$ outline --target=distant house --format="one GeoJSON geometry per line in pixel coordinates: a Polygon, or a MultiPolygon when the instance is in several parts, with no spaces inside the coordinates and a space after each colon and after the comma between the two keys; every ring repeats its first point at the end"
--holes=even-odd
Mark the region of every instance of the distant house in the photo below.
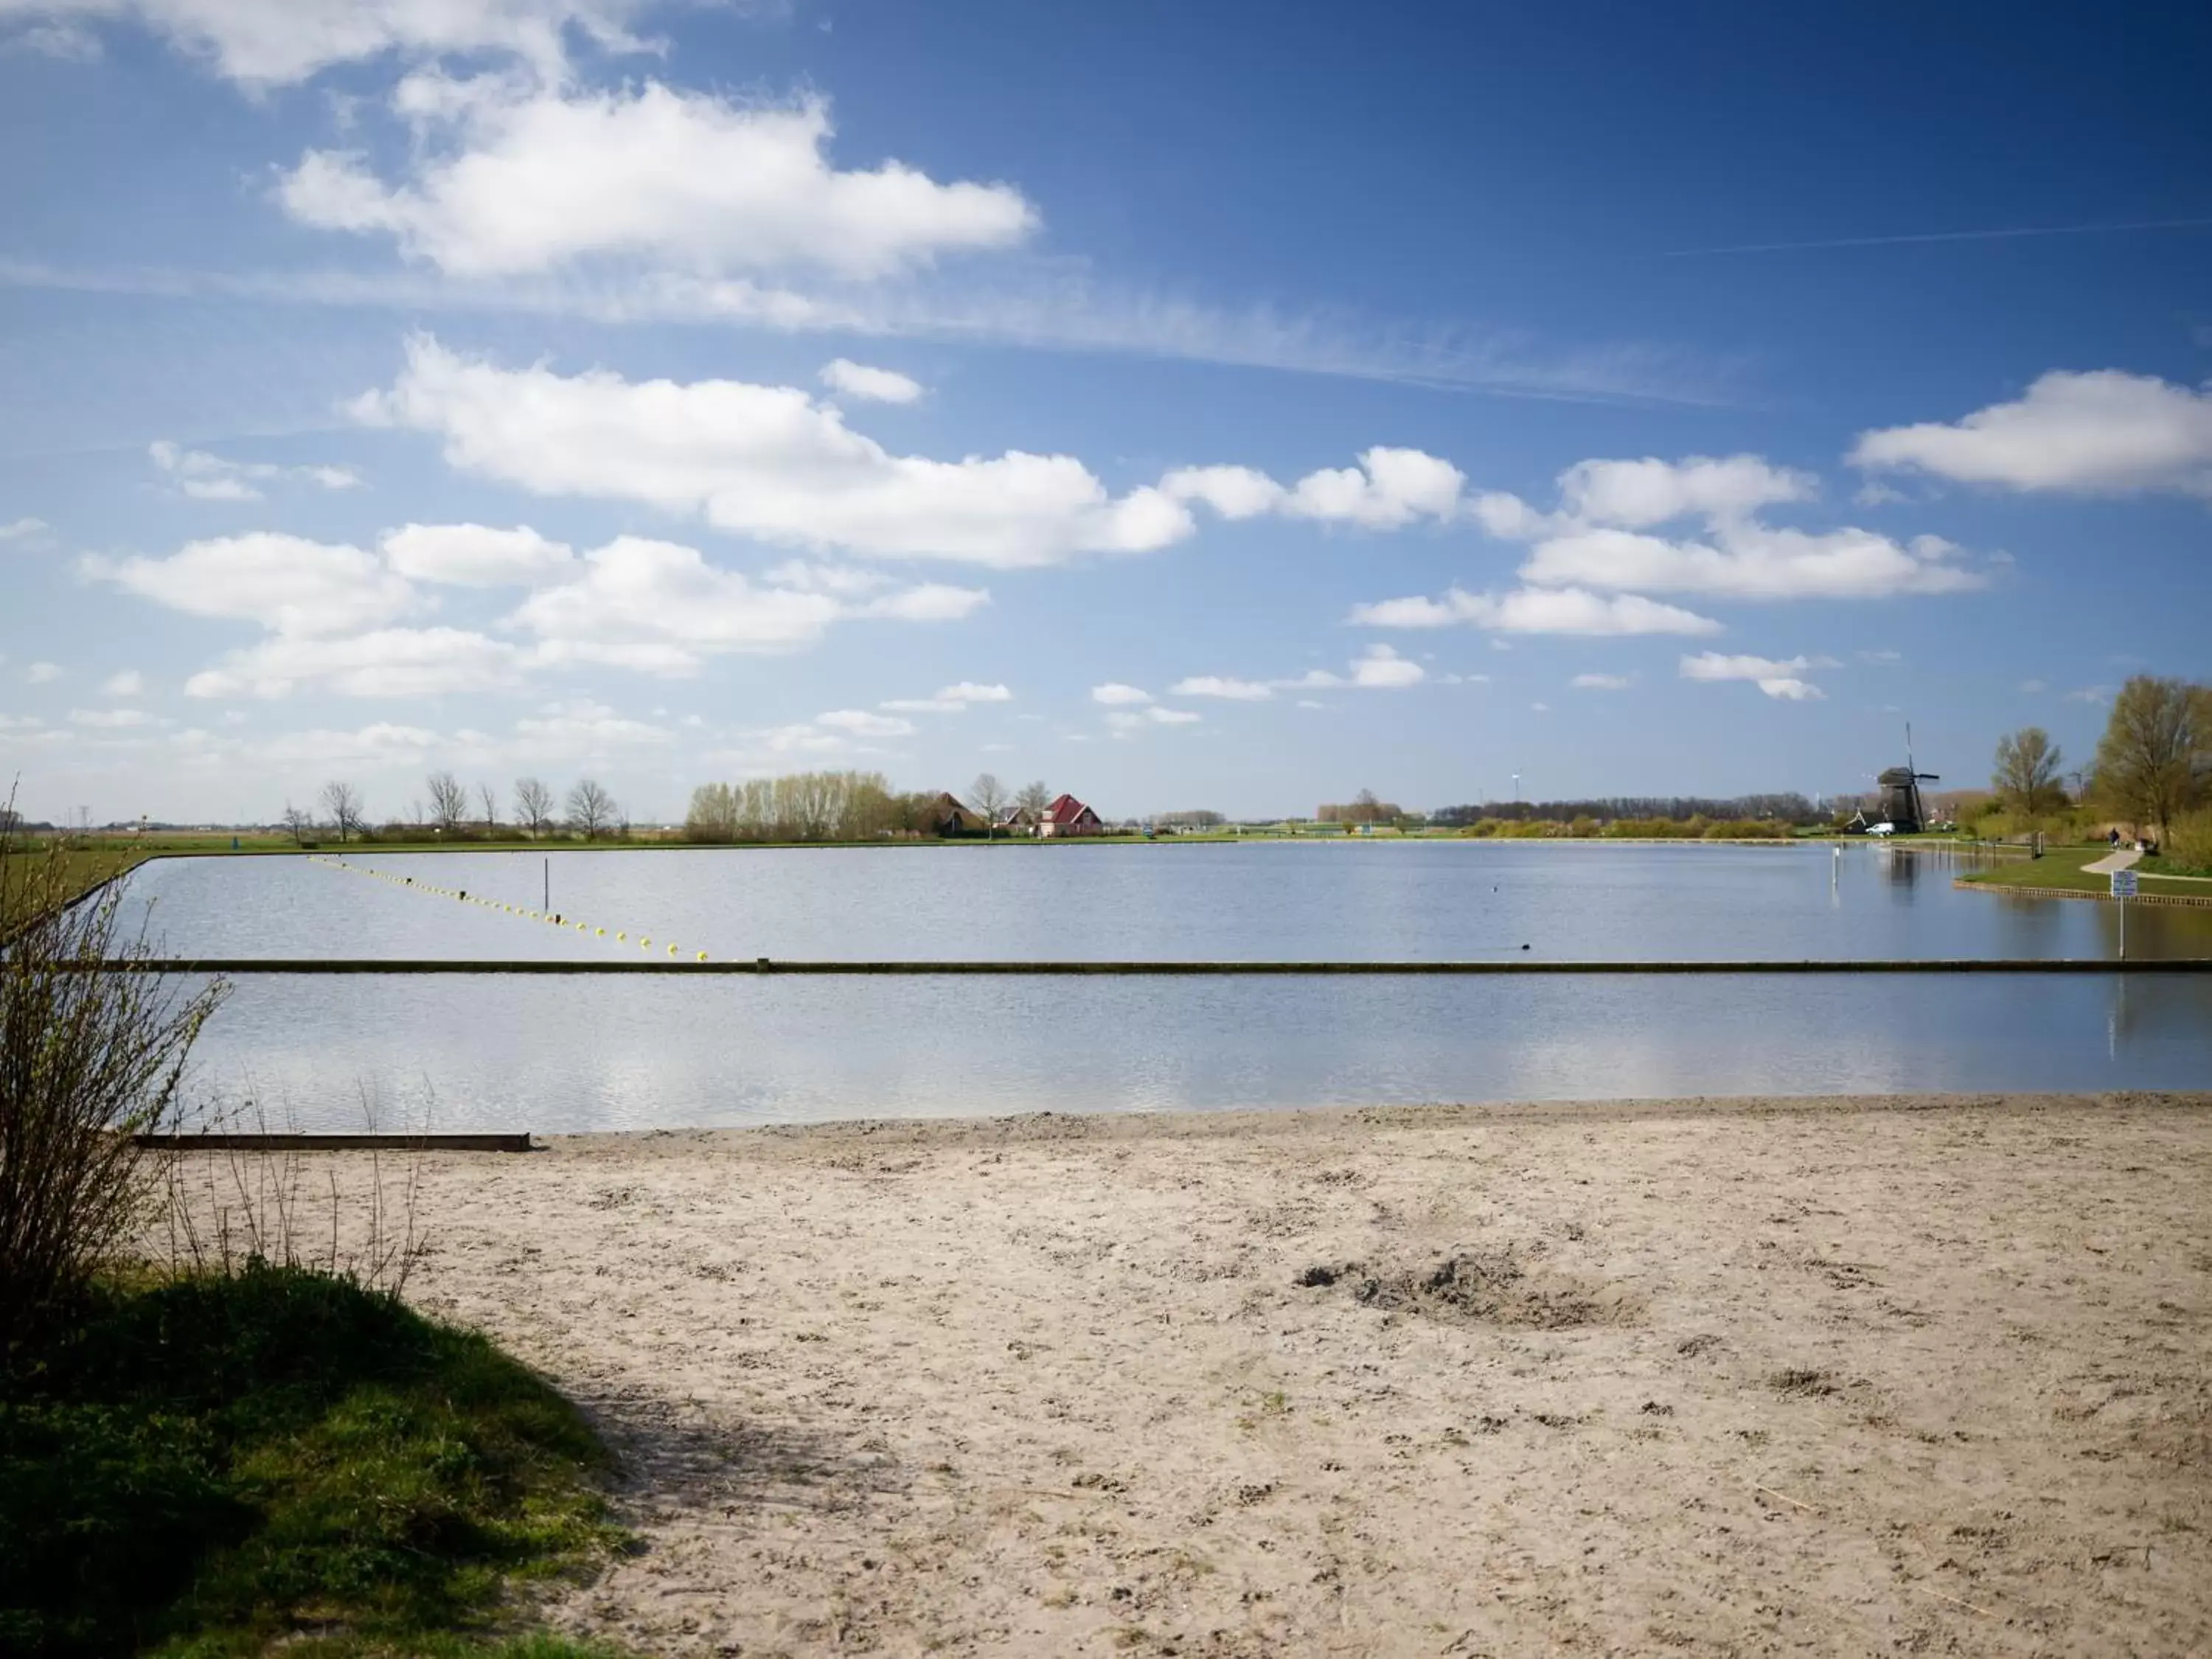
{"type": "Polygon", "coordinates": [[[1017,805],[1005,810],[999,818],[997,827],[1001,831],[1012,835],[1036,835],[1040,820],[1038,813],[1030,809],[1017,805]]]}
{"type": "Polygon", "coordinates": [[[947,837],[985,833],[989,823],[983,816],[974,811],[948,792],[943,792],[929,803],[922,827],[925,833],[947,837]]]}
{"type": "Polygon", "coordinates": [[[1104,833],[1105,826],[1096,811],[1070,794],[1061,793],[1047,806],[1036,823],[1036,834],[1041,836],[1095,836],[1104,833]]]}

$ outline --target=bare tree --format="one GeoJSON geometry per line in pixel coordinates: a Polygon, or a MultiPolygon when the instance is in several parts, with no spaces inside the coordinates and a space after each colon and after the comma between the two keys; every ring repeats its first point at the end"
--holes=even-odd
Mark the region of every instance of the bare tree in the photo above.
{"type": "Polygon", "coordinates": [[[327,821],[331,824],[342,845],[361,833],[364,821],[364,810],[360,794],[351,785],[339,781],[325,783],[320,793],[319,801],[327,821]]]}
{"type": "Polygon", "coordinates": [[[282,821],[286,830],[296,845],[304,846],[313,829],[313,820],[309,813],[293,805],[288,801],[283,810],[282,821]]]}
{"type": "Polygon", "coordinates": [[[1009,795],[1005,787],[994,775],[987,772],[978,775],[970,787],[970,794],[987,821],[987,836],[994,831],[1000,815],[1009,802],[1009,795]]]}
{"type": "Polygon", "coordinates": [[[450,834],[459,830],[465,820],[469,805],[468,791],[450,771],[441,771],[430,775],[425,782],[430,797],[430,812],[436,827],[441,833],[450,834]]]}
{"type": "Polygon", "coordinates": [[[483,820],[487,840],[495,837],[497,830],[496,814],[497,809],[495,791],[488,782],[478,785],[478,794],[483,811],[483,820]]]}
{"type": "Polygon", "coordinates": [[[1992,787],[2012,809],[2028,816],[2054,811],[2064,804],[2065,792],[2059,782],[2062,753],[2042,727],[2029,726],[2001,738],[1996,750],[1992,787]]]}
{"type": "Polygon", "coordinates": [[[533,777],[526,777],[518,781],[514,787],[514,807],[517,819],[532,839],[541,836],[551,823],[555,807],[555,798],[550,787],[541,781],[533,777]]]}
{"type": "Polygon", "coordinates": [[[1024,786],[1017,793],[1015,803],[1022,811],[1034,817],[1041,818],[1053,799],[1052,792],[1044,781],[1038,780],[1024,786]]]}
{"type": "Polygon", "coordinates": [[[620,809],[610,793],[594,780],[580,780],[567,796],[567,815],[569,826],[588,840],[593,839],[616,822],[620,809]]]}

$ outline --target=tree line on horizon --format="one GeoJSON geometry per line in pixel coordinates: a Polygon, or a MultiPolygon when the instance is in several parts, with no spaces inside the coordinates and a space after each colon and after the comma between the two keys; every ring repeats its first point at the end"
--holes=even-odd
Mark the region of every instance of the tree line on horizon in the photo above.
{"type": "Polygon", "coordinates": [[[630,826],[613,795],[594,779],[580,779],[562,799],[544,781],[531,776],[517,780],[512,790],[510,818],[501,819],[496,790],[488,782],[468,787],[451,771],[440,771],[426,778],[427,803],[415,803],[412,821],[391,818],[380,826],[370,817],[362,793],[348,781],[331,781],[317,795],[318,813],[287,802],[279,823],[297,845],[310,845],[326,834],[339,842],[418,838],[426,830],[449,841],[492,840],[512,830],[536,841],[562,834],[587,841],[626,837],[630,826]]]}
{"type": "Polygon", "coordinates": [[[882,773],[845,770],[801,773],[700,786],[693,791],[684,828],[686,840],[708,843],[853,841],[1001,833],[1011,814],[1035,822],[1054,797],[1042,780],[1012,789],[988,771],[970,782],[966,800],[941,791],[897,792],[882,773]]]}
{"type": "Polygon", "coordinates": [[[1466,829],[1486,819],[1504,823],[1541,820],[1569,823],[1585,817],[1603,823],[1630,820],[1733,822],[1752,820],[1807,827],[1828,821],[1828,816],[1799,793],[1767,793],[1727,798],[1626,796],[1542,801],[1489,802],[1444,807],[1428,814],[1428,823],[1442,827],[1466,829]]]}

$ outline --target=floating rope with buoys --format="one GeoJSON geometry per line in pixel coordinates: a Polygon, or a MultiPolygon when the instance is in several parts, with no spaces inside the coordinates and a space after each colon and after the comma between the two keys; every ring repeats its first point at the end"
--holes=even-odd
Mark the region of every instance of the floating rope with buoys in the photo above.
{"type": "MultiPolygon", "coordinates": [[[[396,888],[423,895],[445,897],[464,903],[562,928],[573,926],[577,933],[604,940],[609,930],[575,920],[562,914],[532,909],[471,894],[467,890],[444,887],[323,854],[313,854],[307,861],[348,873],[374,878],[396,888]]],[[[641,950],[651,951],[652,939],[640,933],[638,942],[641,950]]],[[[666,954],[673,958],[682,954],[677,944],[668,943],[666,954]]],[[[627,931],[617,931],[612,937],[617,943],[629,943],[627,931]]],[[[709,959],[708,951],[699,951],[695,960],[704,963],[709,959]]]]}

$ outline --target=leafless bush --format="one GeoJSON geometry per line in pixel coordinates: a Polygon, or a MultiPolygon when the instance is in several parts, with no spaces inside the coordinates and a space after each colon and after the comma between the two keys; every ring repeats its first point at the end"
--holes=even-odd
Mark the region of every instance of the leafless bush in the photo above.
{"type": "MultiPolygon", "coordinates": [[[[386,1179],[390,1163],[379,1149],[368,1149],[367,1193],[342,1189],[331,1154],[289,1149],[251,1150],[227,1145],[197,1150],[187,1134],[179,1138],[166,1158],[167,1264],[172,1272],[233,1273],[250,1261],[303,1268],[347,1279],[365,1287],[400,1294],[428,1248],[417,1224],[422,1152],[408,1151],[396,1170],[398,1192],[386,1179]]],[[[236,1111],[210,1117],[198,1126],[203,1132],[264,1135],[271,1133],[266,1110],[252,1099],[236,1111]]],[[[364,1125],[374,1133],[377,1114],[364,1091],[364,1125]]]]}
{"type": "Polygon", "coordinates": [[[58,843],[40,848],[0,830],[0,1352],[5,1352],[64,1310],[144,1218],[158,1172],[147,1163],[135,1136],[166,1127],[176,1118],[181,1075],[193,1043],[228,991],[225,983],[163,973],[102,971],[114,958],[149,956],[145,925],[127,934],[121,921],[119,883],[76,900],[83,867],[58,843]]]}

